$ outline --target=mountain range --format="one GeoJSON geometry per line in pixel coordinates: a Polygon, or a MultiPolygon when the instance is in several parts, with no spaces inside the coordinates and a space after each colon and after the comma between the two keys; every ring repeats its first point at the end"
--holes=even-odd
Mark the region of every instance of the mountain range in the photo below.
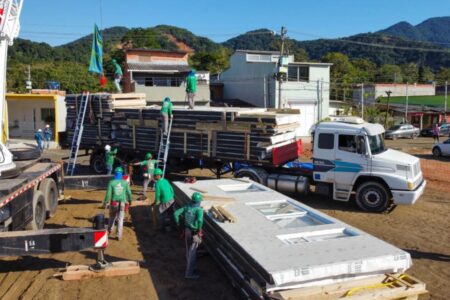
{"type": "MultiPolygon", "coordinates": [[[[299,41],[292,39],[288,39],[288,48],[293,54],[300,49],[305,49],[308,59],[317,61],[330,52],[340,52],[347,55],[350,59],[361,58],[366,58],[374,62],[378,65],[389,64],[400,64],[412,62],[425,65],[436,70],[442,67],[450,67],[450,50],[447,50],[450,45],[450,16],[429,19],[415,26],[403,21],[387,28],[374,33],[365,33],[351,36],[346,38],[328,39],[320,39],[308,41],[299,41]]],[[[125,27],[114,27],[103,30],[106,52],[111,51],[116,47],[122,48],[125,44],[130,44],[134,47],[146,47],[150,48],[179,49],[195,52],[213,52],[224,48],[231,50],[241,49],[260,50],[279,50],[279,36],[267,29],[260,29],[248,32],[230,39],[222,43],[216,43],[207,38],[198,36],[188,30],[168,25],[160,25],[149,28],[139,28],[129,29],[125,27]]],[[[67,44],[53,47],[47,44],[18,39],[9,52],[10,59],[19,61],[23,63],[30,63],[36,60],[42,60],[88,62],[90,53],[92,35],[88,35],[67,44]]]]}

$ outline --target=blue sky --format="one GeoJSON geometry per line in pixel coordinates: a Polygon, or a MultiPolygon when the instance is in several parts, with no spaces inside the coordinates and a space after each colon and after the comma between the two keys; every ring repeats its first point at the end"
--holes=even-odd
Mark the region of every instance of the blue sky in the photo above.
{"type": "Polygon", "coordinates": [[[160,24],[166,24],[186,28],[196,34],[209,37],[215,41],[224,41],[238,34],[254,29],[265,28],[278,31],[282,25],[287,27],[289,37],[301,40],[310,40],[316,36],[333,38],[346,36],[358,33],[376,31],[404,20],[415,25],[431,17],[450,15],[450,0],[444,0],[320,0],[287,0],[283,1],[253,0],[237,0],[219,1],[195,0],[187,1],[172,0],[168,1],[140,0],[80,0],[76,1],[66,0],[25,0],[21,21],[22,26],[20,37],[56,45],[67,43],[92,32],[94,22],[105,28],[113,26],[140,27],[148,27],[160,24]]]}

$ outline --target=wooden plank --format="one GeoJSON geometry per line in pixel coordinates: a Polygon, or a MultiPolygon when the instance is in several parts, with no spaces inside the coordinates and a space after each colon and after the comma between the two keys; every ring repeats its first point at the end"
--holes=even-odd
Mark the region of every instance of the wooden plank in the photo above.
{"type": "Polygon", "coordinates": [[[195,129],[198,130],[210,131],[211,130],[217,130],[221,131],[226,129],[225,128],[224,124],[218,123],[212,123],[196,122],[195,125],[195,129]]]}
{"type": "Polygon", "coordinates": [[[63,280],[67,281],[72,280],[80,280],[104,277],[124,276],[138,274],[140,271],[140,267],[138,262],[134,261],[121,261],[117,262],[114,262],[108,267],[104,270],[96,272],[89,270],[89,265],[76,265],[67,267],[65,271],[56,276],[61,276],[63,280]]]}
{"type": "Polygon", "coordinates": [[[217,208],[219,211],[225,218],[227,220],[231,223],[235,223],[236,222],[236,218],[229,212],[223,207],[222,206],[218,206],[217,208]]]}
{"type": "Polygon", "coordinates": [[[413,277],[408,275],[402,281],[408,280],[411,287],[404,285],[401,281],[391,279],[401,275],[397,274],[393,277],[387,274],[361,279],[351,280],[327,285],[302,288],[276,292],[274,294],[274,299],[305,300],[331,300],[343,298],[348,298],[353,300],[374,299],[384,299],[388,300],[395,299],[402,299],[405,297],[412,297],[427,293],[424,283],[413,277]],[[387,282],[393,282],[389,286],[387,282]],[[348,295],[351,290],[353,293],[348,295]]]}

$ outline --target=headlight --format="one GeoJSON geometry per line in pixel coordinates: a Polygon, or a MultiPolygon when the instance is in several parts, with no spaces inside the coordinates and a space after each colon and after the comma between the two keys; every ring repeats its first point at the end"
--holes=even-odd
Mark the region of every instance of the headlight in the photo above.
{"type": "Polygon", "coordinates": [[[409,190],[413,190],[414,188],[414,182],[408,181],[407,184],[407,186],[409,190]]]}

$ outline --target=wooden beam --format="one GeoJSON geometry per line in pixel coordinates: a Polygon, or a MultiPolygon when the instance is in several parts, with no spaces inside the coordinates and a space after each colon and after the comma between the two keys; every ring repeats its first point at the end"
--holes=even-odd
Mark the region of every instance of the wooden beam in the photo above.
{"type": "Polygon", "coordinates": [[[99,271],[90,271],[90,266],[86,265],[76,265],[67,267],[65,271],[61,273],[54,275],[57,276],[61,276],[63,280],[67,281],[72,280],[80,280],[96,278],[103,277],[126,276],[131,275],[138,274],[140,271],[139,263],[135,261],[120,261],[118,262],[113,262],[110,266],[103,270],[99,271]]]}

